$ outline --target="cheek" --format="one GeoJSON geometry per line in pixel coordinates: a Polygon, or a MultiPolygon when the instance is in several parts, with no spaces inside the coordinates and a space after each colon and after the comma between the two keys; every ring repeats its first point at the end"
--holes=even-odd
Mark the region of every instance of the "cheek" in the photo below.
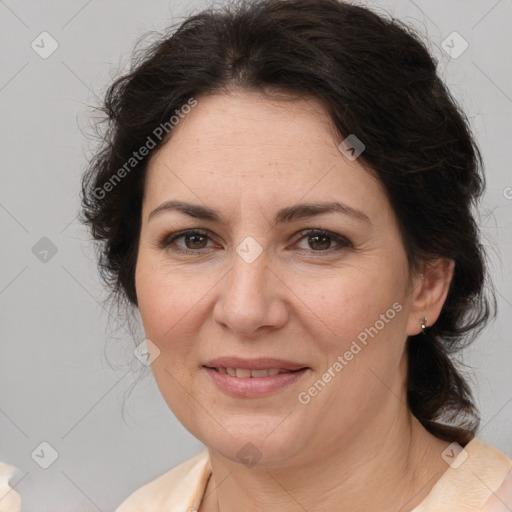
{"type": "Polygon", "coordinates": [[[159,354],[151,366],[155,378],[163,396],[171,408],[179,416],[182,409],[187,409],[191,404],[182,404],[184,398],[183,389],[193,390],[193,382],[198,363],[199,351],[199,332],[204,326],[209,294],[218,280],[213,273],[202,273],[199,279],[197,273],[181,268],[172,267],[141,251],[136,272],[137,294],[140,314],[144,328],[145,336],[158,347],[159,354]]]}
{"type": "Polygon", "coordinates": [[[152,259],[142,251],[137,264],[136,275],[136,286],[139,309],[147,337],[150,339],[154,338],[158,345],[172,338],[173,334],[193,325],[194,306],[198,304],[208,288],[207,283],[198,285],[196,277],[152,259]]]}
{"type": "MultiPolygon", "coordinates": [[[[366,272],[348,272],[337,280],[325,281],[324,292],[311,297],[311,310],[319,312],[323,334],[313,337],[316,350],[323,355],[321,364],[309,385],[324,389],[314,383],[326,372],[331,374],[325,376],[329,382],[314,406],[327,411],[339,420],[339,404],[343,404],[347,411],[368,413],[382,401],[388,392],[381,380],[394,387],[400,371],[399,366],[403,357],[406,323],[406,307],[401,280],[391,275],[383,276],[381,272],[372,273],[370,269],[366,272]]],[[[313,388],[311,396],[306,387],[304,391],[311,397],[317,392],[313,388]]],[[[308,318],[319,323],[310,312],[308,318]]],[[[310,324],[309,331],[313,332],[310,324]]]]}
{"type": "MultiPolygon", "coordinates": [[[[340,431],[350,429],[354,418],[370,418],[378,407],[391,397],[399,396],[403,378],[400,364],[403,358],[406,321],[406,298],[401,292],[401,283],[390,278],[375,281],[371,273],[354,274],[350,279],[341,279],[329,285],[322,294],[317,294],[314,299],[316,305],[310,309],[320,312],[325,334],[312,338],[319,353],[323,354],[322,364],[302,390],[301,403],[307,402],[312,417],[319,415],[330,419],[325,423],[333,426],[326,435],[338,436],[340,431]],[[324,387],[318,380],[328,381],[324,387]]],[[[307,318],[314,318],[310,313],[307,318]]]]}
{"type": "Polygon", "coordinates": [[[327,353],[348,349],[352,340],[363,339],[369,328],[374,334],[375,323],[378,331],[387,332],[399,330],[403,324],[400,312],[403,308],[404,296],[401,292],[400,280],[391,276],[383,276],[381,272],[372,272],[372,268],[361,269],[341,269],[336,277],[331,274],[330,278],[313,280],[308,284],[297,288],[297,296],[306,298],[303,301],[306,306],[304,318],[309,318],[309,329],[320,329],[319,336],[315,339],[321,350],[327,353]]]}
{"type": "Polygon", "coordinates": [[[196,405],[190,400],[191,378],[189,365],[194,356],[194,328],[197,324],[194,319],[195,292],[188,287],[179,272],[162,271],[162,267],[146,263],[150,263],[140,254],[136,272],[136,285],[139,309],[146,337],[158,347],[159,353],[151,365],[153,375],[163,397],[169,407],[181,422],[187,426],[190,422],[190,415],[196,405]]]}

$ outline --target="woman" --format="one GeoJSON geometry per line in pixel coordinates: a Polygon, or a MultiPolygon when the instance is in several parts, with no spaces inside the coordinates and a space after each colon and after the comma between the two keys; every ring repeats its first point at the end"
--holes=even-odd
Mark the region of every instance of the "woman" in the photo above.
{"type": "Polygon", "coordinates": [[[512,459],[475,438],[479,420],[468,385],[449,358],[483,327],[492,313],[492,299],[483,294],[487,275],[472,208],[484,190],[480,155],[465,118],[437,75],[435,63],[415,34],[396,20],[388,21],[364,8],[330,0],[262,0],[216,11],[209,10],[185,21],[175,33],[154,44],[109,90],[104,105],[110,123],[103,147],[92,161],[83,183],[84,217],[102,247],[101,269],[116,293],[140,311],[147,340],[147,356],[163,397],[181,422],[208,450],[138,489],[118,508],[118,512],[272,510],[495,511],[512,509],[512,459]]]}

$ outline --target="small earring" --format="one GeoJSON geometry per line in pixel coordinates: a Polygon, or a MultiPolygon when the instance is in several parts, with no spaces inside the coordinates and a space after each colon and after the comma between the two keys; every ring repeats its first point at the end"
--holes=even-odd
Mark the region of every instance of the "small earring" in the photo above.
{"type": "Polygon", "coordinates": [[[422,322],[421,321],[421,326],[423,335],[426,335],[426,328],[428,327],[427,322],[428,319],[425,316],[422,322]]]}

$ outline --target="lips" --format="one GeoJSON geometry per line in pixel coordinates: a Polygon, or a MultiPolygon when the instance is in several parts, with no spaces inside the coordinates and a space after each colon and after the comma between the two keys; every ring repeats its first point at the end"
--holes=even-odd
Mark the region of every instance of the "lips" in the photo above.
{"type": "Polygon", "coordinates": [[[245,377],[254,376],[252,377],[265,376],[280,373],[291,372],[307,368],[307,365],[281,359],[269,358],[246,359],[230,357],[222,357],[206,362],[203,366],[214,369],[233,376],[245,377]],[[258,375],[258,370],[270,372],[266,375],[258,375]],[[253,375],[247,375],[247,371],[256,373],[253,375]],[[236,375],[236,370],[241,370],[240,375],[236,375]],[[229,373],[227,370],[231,370],[229,373]]]}
{"type": "Polygon", "coordinates": [[[208,361],[202,366],[213,381],[220,389],[229,395],[248,398],[271,394],[295,382],[302,377],[309,368],[302,364],[286,360],[271,358],[245,359],[225,357],[208,361]]]}
{"type": "Polygon", "coordinates": [[[290,373],[290,370],[273,368],[257,369],[252,370],[247,368],[231,368],[219,367],[213,369],[220,373],[229,375],[233,377],[244,378],[260,378],[264,377],[273,376],[282,373],[290,373]]]}

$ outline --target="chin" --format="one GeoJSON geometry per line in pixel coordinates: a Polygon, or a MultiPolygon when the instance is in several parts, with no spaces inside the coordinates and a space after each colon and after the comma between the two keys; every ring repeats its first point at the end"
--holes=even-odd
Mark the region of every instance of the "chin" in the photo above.
{"type": "Polygon", "coordinates": [[[233,421],[231,426],[227,425],[225,430],[220,431],[212,428],[204,432],[192,432],[197,438],[211,450],[234,462],[242,464],[250,468],[257,466],[269,468],[292,464],[304,456],[307,443],[301,442],[300,429],[293,431],[279,423],[283,418],[266,421],[264,417],[260,417],[258,421],[239,420],[233,421]]]}

